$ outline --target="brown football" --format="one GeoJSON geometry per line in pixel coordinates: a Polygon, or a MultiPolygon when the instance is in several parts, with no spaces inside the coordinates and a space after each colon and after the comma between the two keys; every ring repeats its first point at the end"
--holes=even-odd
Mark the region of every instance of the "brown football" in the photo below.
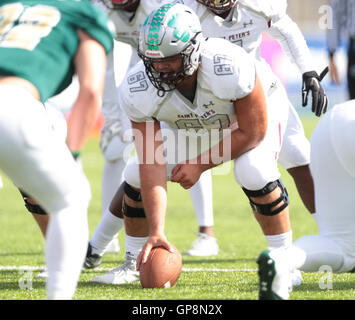
{"type": "Polygon", "coordinates": [[[175,285],[180,275],[182,268],[182,258],[180,253],[174,245],[174,252],[172,253],[162,247],[154,247],[151,251],[149,255],[146,263],[141,265],[140,270],[140,281],[143,288],[169,288],[175,285]]]}

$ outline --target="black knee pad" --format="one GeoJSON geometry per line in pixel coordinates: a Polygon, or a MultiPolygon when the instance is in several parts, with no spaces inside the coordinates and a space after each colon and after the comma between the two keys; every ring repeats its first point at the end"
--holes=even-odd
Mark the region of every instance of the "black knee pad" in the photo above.
{"type": "Polygon", "coordinates": [[[130,218],[146,218],[145,212],[144,208],[136,208],[129,206],[123,200],[122,209],[122,214],[127,217],[130,218]]]}
{"type": "Polygon", "coordinates": [[[33,213],[41,215],[47,215],[47,213],[40,205],[36,204],[32,204],[27,201],[28,196],[29,197],[26,193],[19,189],[20,192],[24,200],[25,204],[25,206],[30,213],[33,213]]]}
{"type": "Polygon", "coordinates": [[[139,191],[134,190],[128,183],[124,181],[124,191],[127,196],[134,201],[139,202],[143,201],[142,200],[141,196],[141,192],[139,191]]]}
{"type": "MultiPolygon", "coordinates": [[[[128,205],[127,205],[125,201],[123,199],[122,208],[122,214],[127,217],[132,218],[146,218],[144,208],[135,208],[128,205]]],[[[125,195],[131,199],[136,202],[142,202],[141,194],[140,192],[133,189],[128,183],[124,182],[124,189],[125,195]]]]}
{"type": "Polygon", "coordinates": [[[286,208],[289,204],[289,199],[287,191],[280,179],[276,180],[276,181],[268,183],[265,187],[259,190],[254,191],[243,188],[244,193],[246,194],[249,199],[251,207],[252,207],[253,211],[257,212],[263,215],[272,216],[276,215],[286,208]],[[278,199],[268,204],[258,204],[251,200],[251,197],[260,197],[266,195],[270,193],[278,187],[283,191],[278,199]],[[280,207],[272,211],[272,208],[282,202],[284,203],[280,207]]]}

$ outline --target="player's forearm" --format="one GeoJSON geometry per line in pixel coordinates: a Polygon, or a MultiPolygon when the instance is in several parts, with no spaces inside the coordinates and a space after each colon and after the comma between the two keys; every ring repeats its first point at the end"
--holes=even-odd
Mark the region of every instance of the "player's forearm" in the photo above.
{"type": "Polygon", "coordinates": [[[166,166],[164,165],[158,165],[154,164],[152,165],[140,164],[141,189],[142,199],[143,200],[145,212],[148,219],[149,227],[149,234],[154,235],[163,234],[165,225],[165,218],[167,205],[166,166]]]}
{"type": "Polygon", "coordinates": [[[235,101],[234,106],[238,122],[231,125],[228,130],[229,135],[224,134],[224,138],[217,144],[205,153],[201,154],[198,158],[196,163],[201,163],[201,169],[204,171],[229,161],[237,158],[244,153],[256,147],[264,138],[266,134],[268,125],[268,120],[266,98],[259,78],[257,74],[255,80],[255,85],[251,93],[244,97],[235,101]]]}
{"type": "Polygon", "coordinates": [[[68,127],[67,144],[71,151],[77,151],[82,149],[90,134],[93,128],[100,110],[101,100],[97,94],[93,93],[91,94],[87,92],[83,93],[79,93],[79,95],[72,112],[68,127]]]}
{"type": "Polygon", "coordinates": [[[263,140],[264,136],[264,132],[260,130],[256,130],[252,132],[244,131],[238,128],[234,130],[216,145],[206,152],[197,157],[197,162],[203,171],[213,168],[219,165],[229,161],[237,158],[244,153],[254,148],[263,140]],[[208,159],[208,162],[205,160],[208,159]]]}

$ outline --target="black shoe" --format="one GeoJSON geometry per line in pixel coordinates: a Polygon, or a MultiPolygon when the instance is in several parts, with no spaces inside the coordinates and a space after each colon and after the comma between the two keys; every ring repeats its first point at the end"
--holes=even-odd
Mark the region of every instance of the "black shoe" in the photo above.
{"type": "Polygon", "coordinates": [[[87,252],[84,264],[84,268],[87,269],[92,269],[97,267],[101,264],[102,260],[102,256],[101,256],[97,254],[92,254],[92,247],[89,242],[87,252]]]}

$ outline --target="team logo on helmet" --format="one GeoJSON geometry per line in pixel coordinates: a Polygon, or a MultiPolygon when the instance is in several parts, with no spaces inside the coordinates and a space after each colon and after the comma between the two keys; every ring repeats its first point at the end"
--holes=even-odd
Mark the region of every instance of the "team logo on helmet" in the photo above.
{"type": "Polygon", "coordinates": [[[154,86],[161,92],[169,91],[175,89],[176,85],[196,70],[198,66],[200,57],[202,37],[200,21],[194,12],[188,6],[174,2],[163,5],[151,13],[147,18],[142,26],[139,38],[138,54],[144,62],[148,76],[154,86]],[[153,63],[160,59],[171,57],[179,54],[183,60],[183,65],[182,70],[173,74],[160,74],[154,70],[153,63]]]}

